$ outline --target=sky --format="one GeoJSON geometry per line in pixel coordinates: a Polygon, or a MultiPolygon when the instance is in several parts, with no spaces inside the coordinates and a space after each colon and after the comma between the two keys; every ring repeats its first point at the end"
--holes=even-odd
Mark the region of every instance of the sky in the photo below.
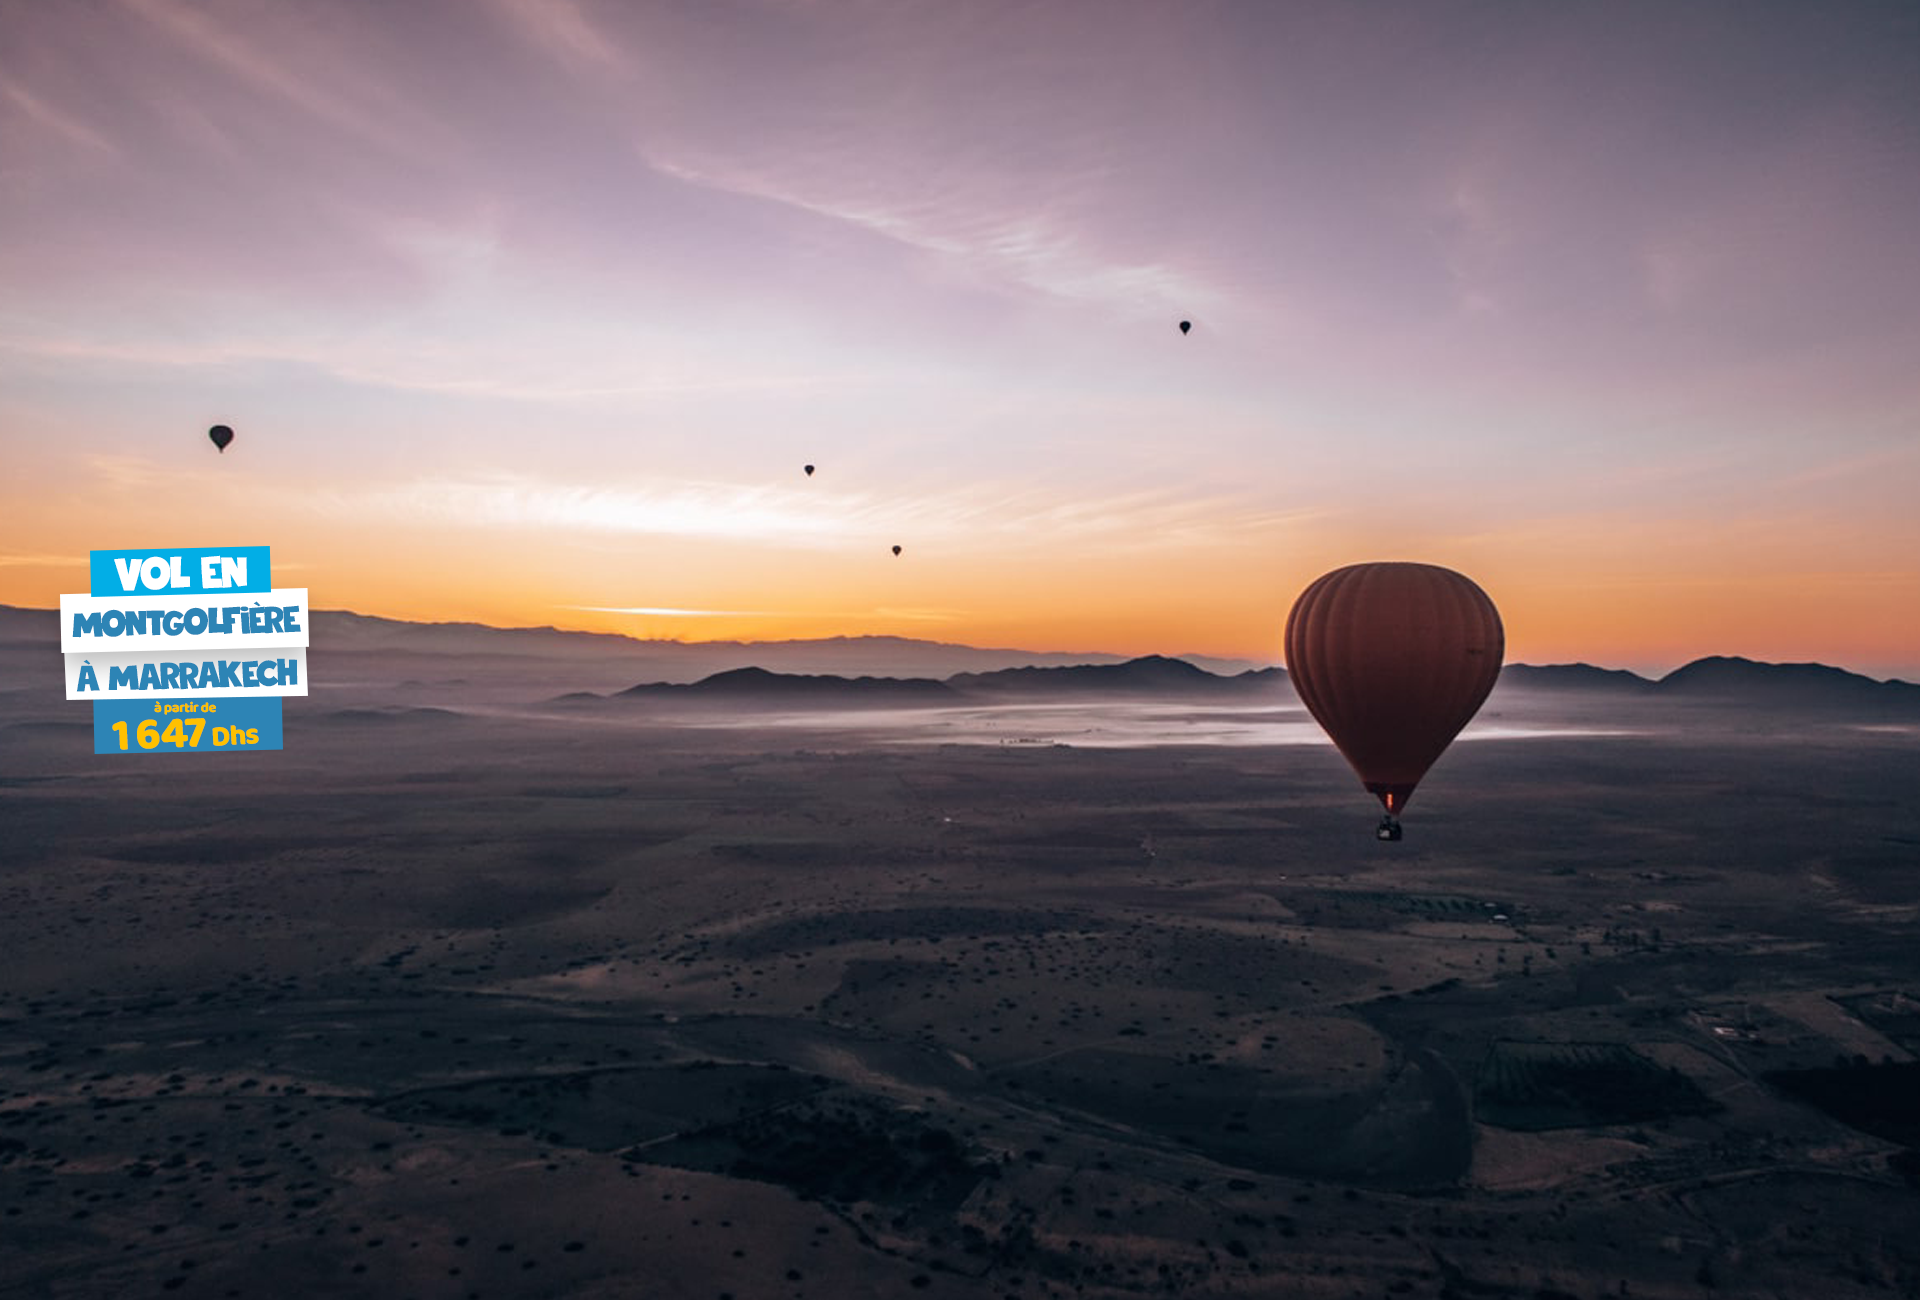
{"type": "Polygon", "coordinates": [[[13,1],[0,14],[0,603],[45,607],[85,588],[89,548],[271,545],[277,584],[307,587],[318,609],[697,640],[891,634],[1022,649],[1218,655],[1275,663],[1292,600],[1319,573],[1359,560],[1420,559],[1472,576],[1501,608],[1512,662],[1590,662],[1657,674],[1708,653],[1828,664],[1920,680],[1920,8],[1910,3],[1209,3],[749,0],[13,1]],[[205,436],[219,422],[238,434],[223,454],[205,436]]]}

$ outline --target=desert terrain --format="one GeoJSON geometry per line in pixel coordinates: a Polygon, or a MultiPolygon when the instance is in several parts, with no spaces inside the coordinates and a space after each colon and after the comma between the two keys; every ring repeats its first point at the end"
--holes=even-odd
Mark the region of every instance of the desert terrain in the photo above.
{"type": "Polygon", "coordinates": [[[314,644],[312,695],[287,701],[280,753],[94,756],[86,706],[63,701],[51,629],[0,644],[0,1286],[6,1296],[824,1297],[1920,1296],[1920,946],[1916,945],[1920,728],[1907,713],[1766,706],[1739,694],[1673,700],[1548,681],[1505,682],[1413,798],[1402,843],[1375,842],[1377,809],[1280,680],[1219,700],[1086,699],[900,708],[658,707],[619,690],[658,679],[619,658],[314,644]]]}

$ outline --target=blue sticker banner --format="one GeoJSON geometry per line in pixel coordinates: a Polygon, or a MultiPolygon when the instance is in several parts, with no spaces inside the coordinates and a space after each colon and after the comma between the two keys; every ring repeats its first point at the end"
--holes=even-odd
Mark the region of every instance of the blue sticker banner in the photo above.
{"type": "Polygon", "coordinates": [[[99,754],[167,753],[278,750],[283,749],[282,706],[280,697],[247,697],[218,699],[182,698],[98,701],[94,705],[94,753],[99,754]]]}
{"type": "Polygon", "coordinates": [[[131,595],[161,595],[266,593],[272,589],[270,551],[267,546],[90,550],[90,595],[97,597],[123,597],[131,595]]]}

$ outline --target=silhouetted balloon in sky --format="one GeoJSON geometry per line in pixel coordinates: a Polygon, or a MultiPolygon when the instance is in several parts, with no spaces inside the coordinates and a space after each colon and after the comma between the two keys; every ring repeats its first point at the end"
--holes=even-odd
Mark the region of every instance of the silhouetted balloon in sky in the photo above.
{"type": "Polygon", "coordinates": [[[804,465],[805,474],[810,477],[814,475],[815,471],[815,466],[811,464],[804,465]]]}
{"type": "Polygon", "coordinates": [[[208,436],[222,454],[234,438],[233,429],[223,424],[219,424],[209,428],[208,436]]]}
{"type": "Polygon", "coordinates": [[[1184,335],[1190,331],[1191,327],[1191,322],[1187,320],[1183,320],[1179,322],[1179,330],[1184,335]]]}
{"type": "Polygon", "coordinates": [[[1475,583],[1452,570],[1421,563],[1383,562],[1346,566],[1317,578],[1297,599],[1286,622],[1285,647],[1288,675],[1304,704],[1337,745],[1369,791],[1377,795],[1391,815],[1401,812],[1418,782],[1483,703],[1501,672],[1505,633],[1495,605],[1475,583]]]}
{"type": "Polygon", "coordinates": [[[900,545],[895,544],[891,547],[892,553],[895,557],[900,556],[902,549],[900,545]]]}

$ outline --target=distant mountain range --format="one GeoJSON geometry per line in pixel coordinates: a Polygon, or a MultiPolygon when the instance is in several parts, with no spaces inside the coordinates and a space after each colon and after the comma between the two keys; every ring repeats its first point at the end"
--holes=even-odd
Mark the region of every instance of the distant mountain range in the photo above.
{"type": "Polygon", "coordinates": [[[1115,664],[1026,667],[952,674],[947,679],[781,674],[755,667],[721,672],[691,684],[651,683],[634,686],[605,698],[578,691],[562,698],[573,701],[607,698],[655,703],[776,704],[795,707],[864,706],[924,706],[1006,703],[1036,699],[1139,698],[1187,700],[1292,702],[1283,669],[1260,669],[1229,676],[1213,674],[1177,658],[1150,656],[1115,664]]]}
{"type": "MultiPolygon", "coordinates": [[[[1269,668],[1226,676],[1210,673],[1178,659],[1151,655],[1117,664],[1019,668],[954,674],[944,679],[779,674],[756,668],[717,673],[693,684],[649,683],[629,688],[610,698],[656,703],[781,705],[801,707],[991,704],[1053,699],[1117,698],[1284,704],[1296,703],[1283,669],[1269,668]]],[[[1595,696],[1688,702],[1738,702],[1754,708],[1864,711],[1920,715],[1920,686],[1897,681],[1883,682],[1818,664],[1769,664],[1736,658],[1702,658],[1658,680],[1582,664],[1545,666],[1509,665],[1502,671],[1500,691],[1584,692],[1595,696]]],[[[577,692],[566,698],[579,701],[609,698],[577,692]]]]}
{"type": "MultiPolygon", "coordinates": [[[[1004,648],[985,648],[891,636],[862,636],[753,642],[723,641],[688,642],[635,638],[618,634],[565,631],[549,627],[504,629],[469,623],[416,623],[323,609],[314,613],[311,651],[380,652],[427,655],[476,654],[562,660],[576,663],[617,661],[637,675],[652,674],[660,681],[689,682],[717,672],[754,667],[788,673],[947,677],[953,673],[1023,666],[1058,666],[1122,662],[1127,656],[1107,653],[1036,652],[1004,648]]],[[[1232,660],[1210,660],[1207,665],[1234,672],[1254,665],[1232,660]]]]}
{"type": "MultiPolygon", "coordinates": [[[[413,669],[429,662],[470,674],[477,664],[490,666],[495,677],[538,683],[561,664],[596,678],[645,682],[606,694],[574,691],[573,699],[644,698],[656,701],[782,701],[813,705],[857,702],[888,705],[1007,702],[1044,698],[1111,697],[1293,702],[1283,669],[1205,657],[1125,656],[995,649],[885,636],[756,642],[671,642],[544,628],[496,628],[474,623],[416,623],[338,611],[314,612],[310,650],[318,673],[330,658],[413,669]]],[[[1656,680],[1581,663],[1540,666],[1509,664],[1503,669],[1498,690],[1580,692],[1595,698],[1741,702],[1763,707],[1920,712],[1920,685],[1876,679],[1818,663],[1775,664],[1716,655],[1694,661],[1656,680]]],[[[0,644],[11,652],[44,648],[57,655],[58,610],[0,606],[0,644]]],[[[553,671],[555,678],[588,675],[553,671]]]]}
{"type": "MultiPolygon", "coordinates": [[[[900,706],[937,706],[964,703],[964,695],[946,683],[933,679],[774,673],[755,666],[716,673],[693,684],[655,683],[637,685],[617,693],[611,698],[690,703],[725,702],[777,703],[800,707],[821,707],[846,702],[900,706]]],[[[583,698],[579,693],[565,698],[583,698]]]]}
{"type": "Polygon", "coordinates": [[[1500,678],[1502,688],[1567,690],[1688,701],[1731,700],[1762,702],[1777,707],[1920,710],[1920,685],[1894,680],[1882,681],[1819,663],[1770,664],[1740,657],[1712,656],[1693,661],[1654,681],[1623,670],[1606,670],[1583,664],[1541,666],[1507,665],[1500,678]]]}
{"type": "Polygon", "coordinates": [[[1605,669],[1582,663],[1540,666],[1509,664],[1503,667],[1498,685],[1507,688],[1569,690],[1601,692],[1639,693],[1651,692],[1655,685],[1653,681],[1626,670],[1605,669]]]}
{"type": "Polygon", "coordinates": [[[1278,668],[1253,669],[1228,676],[1209,672],[1185,660],[1156,655],[1132,659],[1122,663],[1071,667],[1020,667],[982,673],[960,673],[946,679],[949,686],[963,693],[1012,696],[1047,695],[1063,693],[1192,697],[1239,697],[1285,689],[1286,671],[1278,668]]]}
{"type": "Polygon", "coordinates": [[[60,635],[57,609],[39,609],[0,605],[0,643],[45,642],[50,639],[57,645],[60,635]]]}

